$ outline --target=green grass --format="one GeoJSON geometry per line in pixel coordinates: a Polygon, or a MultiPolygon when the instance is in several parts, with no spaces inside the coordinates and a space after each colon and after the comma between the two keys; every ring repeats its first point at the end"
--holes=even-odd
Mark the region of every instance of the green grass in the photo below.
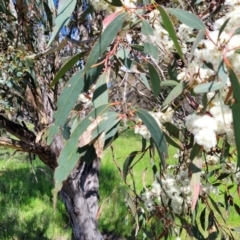
{"type": "MultiPolygon", "coordinates": [[[[58,201],[55,213],[52,206],[52,201],[53,177],[51,171],[38,160],[34,160],[32,167],[26,154],[18,153],[11,157],[13,152],[5,149],[0,149],[0,239],[6,240],[10,239],[19,240],[25,239],[62,240],[71,240],[71,232],[69,220],[62,202],[58,201]]],[[[122,169],[123,164],[126,158],[132,151],[141,150],[141,138],[132,131],[127,131],[112,144],[113,154],[111,148],[107,149],[102,160],[100,175],[100,204],[101,208],[99,222],[99,227],[102,232],[112,232],[117,235],[122,236],[130,236],[134,222],[128,213],[124,200],[127,187],[123,181],[117,166],[122,169]]],[[[153,178],[148,153],[134,167],[133,174],[136,180],[135,182],[136,190],[139,194],[143,185],[143,175],[145,175],[144,180],[145,185],[152,184],[153,178]]],[[[239,227],[239,215],[231,207],[228,222],[229,226],[234,227],[239,227]]],[[[168,162],[173,163],[172,157],[175,153],[175,149],[169,147],[169,153],[170,157],[168,162]]],[[[238,199],[236,189],[231,190],[234,200],[238,199]]],[[[127,177],[127,183],[132,184],[130,177],[127,177]]],[[[184,233],[183,239],[189,239],[184,233]]],[[[236,201],[240,206],[240,200],[236,201]]],[[[218,196],[213,199],[218,200],[218,196]]],[[[138,160],[137,156],[134,161],[138,160]]],[[[226,216],[223,210],[224,217],[226,216]]]]}
{"type": "Polygon", "coordinates": [[[13,152],[5,149],[1,149],[0,158],[0,224],[0,239],[3,240],[8,239],[21,240],[25,239],[38,240],[65,240],[70,239],[71,234],[71,230],[68,223],[68,217],[66,214],[64,205],[59,201],[57,205],[57,212],[54,211],[52,205],[52,196],[51,191],[53,187],[53,181],[51,171],[38,160],[33,160],[33,167],[30,164],[26,154],[18,153],[12,157],[10,156],[13,152]]]}

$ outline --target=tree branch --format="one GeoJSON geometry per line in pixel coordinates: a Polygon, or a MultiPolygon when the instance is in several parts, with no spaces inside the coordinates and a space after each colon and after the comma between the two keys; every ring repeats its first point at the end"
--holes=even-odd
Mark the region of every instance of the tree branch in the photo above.
{"type": "Polygon", "coordinates": [[[38,144],[32,143],[28,143],[21,141],[16,140],[9,138],[1,137],[0,140],[0,146],[2,146],[10,148],[23,152],[34,153],[38,155],[42,162],[43,162],[47,165],[52,169],[54,170],[57,166],[56,156],[52,153],[49,147],[45,147],[38,144]]]}
{"type": "Polygon", "coordinates": [[[2,115],[0,115],[0,125],[8,132],[16,137],[22,141],[29,142],[34,142],[36,138],[35,134],[31,131],[25,128],[19,124],[13,122],[9,120],[2,115]]]}

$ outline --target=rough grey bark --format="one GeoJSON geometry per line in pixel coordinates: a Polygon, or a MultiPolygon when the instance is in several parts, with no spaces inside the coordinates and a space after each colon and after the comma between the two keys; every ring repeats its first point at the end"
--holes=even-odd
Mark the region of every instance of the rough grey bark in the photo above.
{"type": "Polygon", "coordinates": [[[74,169],[68,178],[64,183],[61,192],[61,196],[64,202],[71,221],[73,232],[73,240],[102,240],[103,238],[101,234],[98,230],[97,223],[98,204],[99,196],[99,175],[100,161],[96,158],[92,163],[80,162],[78,166],[74,169]]]}

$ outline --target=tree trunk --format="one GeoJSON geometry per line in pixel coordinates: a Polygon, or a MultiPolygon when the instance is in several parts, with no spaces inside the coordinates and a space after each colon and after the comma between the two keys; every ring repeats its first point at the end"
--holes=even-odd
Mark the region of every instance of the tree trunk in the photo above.
{"type": "Polygon", "coordinates": [[[98,195],[99,187],[99,171],[100,163],[99,159],[95,159],[92,163],[80,162],[78,166],[74,169],[68,178],[64,183],[61,192],[61,196],[65,204],[68,213],[70,218],[73,231],[73,240],[102,240],[103,238],[101,234],[98,230],[97,223],[97,217],[98,207],[99,193],[98,195]]]}

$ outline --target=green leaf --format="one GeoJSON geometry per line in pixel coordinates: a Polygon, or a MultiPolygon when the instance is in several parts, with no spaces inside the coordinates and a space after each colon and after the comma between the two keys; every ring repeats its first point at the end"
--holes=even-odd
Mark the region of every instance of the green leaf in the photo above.
{"type": "Polygon", "coordinates": [[[211,209],[208,216],[208,225],[207,230],[209,230],[213,227],[214,223],[214,214],[212,210],[213,209],[211,209]]]}
{"type": "Polygon", "coordinates": [[[240,207],[236,204],[234,202],[234,207],[236,211],[238,214],[239,216],[240,214],[240,207]]]}
{"type": "Polygon", "coordinates": [[[138,109],[136,112],[136,113],[146,126],[150,133],[154,143],[157,149],[159,156],[161,160],[162,166],[165,167],[165,158],[168,157],[168,150],[165,138],[163,133],[156,121],[147,111],[142,109],[138,109]]]}
{"type": "Polygon", "coordinates": [[[169,104],[174,100],[180,95],[181,95],[185,88],[187,83],[185,82],[181,82],[179,83],[174,87],[165,100],[163,104],[163,106],[165,106],[169,104]]]}
{"type": "Polygon", "coordinates": [[[50,127],[49,132],[47,143],[47,145],[51,143],[54,136],[59,130],[59,127],[63,126],[72,108],[77,100],[79,95],[83,89],[84,87],[84,74],[83,76],[84,69],[83,69],[72,76],[72,77],[66,85],[61,94],[58,100],[57,105],[57,110],[53,115],[55,120],[53,125],[50,127]]]}
{"type": "Polygon", "coordinates": [[[240,27],[236,29],[232,35],[232,36],[240,34],[240,27]]]}
{"type": "Polygon", "coordinates": [[[105,149],[109,146],[110,146],[113,141],[119,136],[118,133],[119,125],[120,127],[120,122],[119,122],[114,126],[106,133],[105,138],[105,142],[104,149],[105,149]]]}
{"type": "Polygon", "coordinates": [[[121,0],[109,0],[111,1],[104,0],[104,1],[113,6],[120,7],[124,5],[122,3],[121,0]]]}
{"type": "Polygon", "coordinates": [[[126,178],[130,168],[132,162],[136,156],[139,152],[137,151],[135,151],[131,153],[130,154],[125,160],[123,166],[123,178],[125,182],[126,180],[126,178]]]}
{"type": "Polygon", "coordinates": [[[197,35],[196,39],[193,44],[191,50],[189,58],[189,62],[191,61],[195,50],[199,44],[202,39],[204,38],[206,31],[206,29],[202,29],[202,31],[201,29],[197,35]]]}
{"type": "Polygon", "coordinates": [[[222,26],[220,27],[218,35],[218,40],[224,30],[227,24],[231,18],[227,18],[229,19],[226,19],[222,26]]]}
{"type": "Polygon", "coordinates": [[[135,50],[143,52],[144,50],[144,46],[140,45],[130,45],[131,48],[135,50]]]}
{"type": "Polygon", "coordinates": [[[50,85],[51,89],[54,86],[65,73],[70,70],[70,68],[74,66],[74,64],[82,58],[83,58],[86,53],[87,52],[82,52],[80,53],[79,53],[70,58],[62,67],[57,73],[54,78],[51,84],[50,85]]]}
{"type": "Polygon", "coordinates": [[[166,8],[167,12],[168,12],[176,17],[180,21],[186,25],[195,29],[204,29],[206,28],[203,22],[194,14],[182,9],[176,8],[166,8]]]}
{"type": "Polygon", "coordinates": [[[199,154],[201,150],[201,146],[199,146],[199,145],[195,143],[191,151],[190,156],[190,160],[194,161],[192,160],[199,154]]]}
{"type": "Polygon", "coordinates": [[[130,49],[128,48],[121,48],[121,50],[120,48],[116,54],[117,57],[123,59],[128,58],[130,53],[130,49]]]}
{"type": "Polygon", "coordinates": [[[240,127],[239,123],[240,115],[240,85],[239,80],[236,75],[233,69],[229,69],[229,77],[232,84],[233,93],[233,97],[235,100],[235,101],[232,107],[233,121],[234,132],[236,145],[237,151],[238,152],[237,157],[237,166],[240,167],[240,127]]]}
{"type": "Polygon", "coordinates": [[[205,225],[205,220],[206,216],[205,218],[206,214],[206,207],[204,207],[204,208],[200,215],[200,222],[203,229],[205,232],[206,223],[205,225]]]}
{"type": "Polygon", "coordinates": [[[120,121],[119,114],[115,112],[106,112],[96,118],[97,119],[92,120],[91,124],[88,127],[79,138],[79,147],[83,147],[86,145],[90,145],[94,139],[98,137],[102,132],[106,132],[120,121]]]}
{"type": "Polygon", "coordinates": [[[195,87],[194,88],[194,92],[197,94],[205,93],[219,90],[220,89],[226,85],[226,82],[209,82],[211,83],[206,83],[200,84],[195,87]]]}
{"type": "Polygon", "coordinates": [[[199,85],[194,88],[194,92],[198,94],[203,93],[214,91],[216,91],[222,88],[226,85],[227,81],[228,75],[225,69],[225,65],[222,61],[218,69],[218,82],[216,81],[211,82],[202,84],[199,85]]]}
{"type": "Polygon", "coordinates": [[[183,148],[180,142],[177,141],[172,138],[165,132],[164,131],[164,135],[167,142],[174,147],[179,149],[182,150],[183,150],[183,148]]]}
{"type": "Polygon", "coordinates": [[[55,38],[62,28],[63,26],[67,25],[71,17],[76,5],[77,1],[78,0],[68,0],[70,1],[63,0],[59,0],[58,11],[57,16],[55,21],[56,25],[55,24],[54,29],[51,35],[51,37],[48,43],[48,47],[50,46],[52,42],[55,38]]]}
{"type": "Polygon", "coordinates": [[[107,83],[109,79],[109,75],[110,73],[109,71],[105,71],[99,78],[97,81],[95,90],[93,96],[93,104],[95,108],[99,107],[101,105],[107,104],[108,102],[108,92],[107,83]]]}
{"type": "Polygon", "coordinates": [[[180,82],[178,82],[174,80],[165,80],[160,82],[160,86],[175,86],[180,82]]]}
{"type": "Polygon", "coordinates": [[[220,174],[217,178],[217,180],[221,180],[229,176],[231,174],[229,173],[224,173],[224,172],[220,174]]]}
{"type": "Polygon", "coordinates": [[[210,200],[213,206],[218,213],[222,218],[224,222],[225,223],[226,223],[225,219],[222,214],[222,212],[219,208],[217,203],[212,199],[210,195],[208,195],[208,197],[210,200]]]}
{"type": "Polygon", "coordinates": [[[159,95],[160,89],[160,83],[161,81],[158,73],[154,67],[153,68],[152,64],[148,63],[148,65],[150,77],[152,89],[153,92],[155,97],[157,97],[159,95]]]}
{"type": "Polygon", "coordinates": [[[146,74],[142,73],[140,73],[140,78],[141,82],[145,85],[145,88],[146,86],[148,90],[152,90],[151,89],[149,85],[148,81],[146,77],[146,74]]]}
{"type": "Polygon", "coordinates": [[[58,191],[60,191],[62,186],[62,182],[67,179],[67,178],[76,165],[79,160],[80,157],[84,155],[89,147],[89,146],[84,147],[79,149],[78,146],[78,139],[84,132],[92,122],[93,120],[97,119],[97,117],[103,114],[109,110],[111,106],[112,105],[103,105],[95,109],[94,109],[80,122],[78,124],[75,128],[71,135],[70,139],[67,141],[59,157],[58,162],[58,166],[55,170],[54,174],[55,184],[54,194],[55,198],[58,191]]]}
{"type": "Polygon", "coordinates": [[[179,45],[175,30],[173,26],[173,24],[166,11],[160,6],[158,6],[158,10],[159,10],[162,17],[163,23],[165,28],[168,32],[170,37],[174,43],[176,49],[179,55],[184,62],[184,57],[182,51],[181,46],[179,45]]]}
{"type": "Polygon", "coordinates": [[[112,42],[115,38],[117,34],[122,28],[126,15],[126,13],[122,13],[122,14],[117,15],[115,19],[108,25],[97,41],[94,45],[90,53],[85,66],[85,70],[87,71],[91,66],[97,62],[97,61],[107,49],[107,48],[112,42]]]}
{"type": "Polygon", "coordinates": [[[52,30],[53,24],[53,15],[52,17],[53,14],[50,9],[47,3],[43,1],[43,5],[46,13],[48,22],[49,22],[50,29],[52,30]]]}
{"type": "Polygon", "coordinates": [[[197,202],[198,200],[199,195],[201,186],[201,179],[202,163],[202,159],[198,154],[198,157],[194,158],[190,166],[190,170],[192,173],[192,177],[190,182],[190,186],[192,194],[192,207],[191,205],[192,210],[194,210],[197,202]]]}
{"type": "Polygon", "coordinates": [[[142,29],[141,27],[142,40],[144,44],[144,50],[145,54],[147,54],[151,56],[158,61],[159,57],[158,53],[158,49],[156,45],[156,36],[154,34],[153,30],[151,26],[146,20],[142,20],[142,29]]]}

